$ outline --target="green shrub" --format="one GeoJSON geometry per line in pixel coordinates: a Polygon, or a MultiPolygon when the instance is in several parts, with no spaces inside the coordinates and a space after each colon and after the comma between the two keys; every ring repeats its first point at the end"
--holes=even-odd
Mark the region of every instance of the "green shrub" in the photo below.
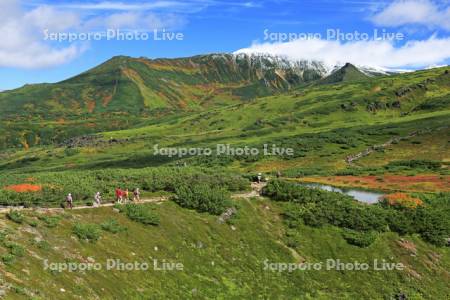
{"type": "Polygon", "coordinates": [[[99,226],[95,224],[77,224],[73,227],[72,232],[81,240],[87,240],[90,242],[95,242],[99,239],[101,234],[100,231],[99,226]]]}
{"type": "Polygon", "coordinates": [[[22,257],[25,253],[25,249],[20,245],[12,242],[6,242],[4,245],[5,247],[9,249],[10,253],[11,254],[18,257],[22,257]]]}
{"type": "Polygon", "coordinates": [[[310,188],[293,183],[282,181],[272,181],[263,189],[263,194],[275,200],[287,202],[283,214],[286,223],[290,228],[294,228],[301,224],[317,227],[327,224],[350,230],[344,236],[349,242],[359,246],[366,246],[374,237],[367,232],[383,232],[389,230],[402,234],[419,234],[426,241],[438,246],[444,246],[450,234],[450,221],[448,217],[450,213],[450,193],[444,193],[433,195],[420,195],[426,204],[415,209],[400,210],[385,206],[381,203],[372,205],[367,205],[359,202],[348,196],[333,192],[310,188]]]}
{"type": "Polygon", "coordinates": [[[367,232],[362,231],[364,232],[349,230],[344,230],[342,234],[344,239],[350,244],[353,245],[363,248],[370,246],[376,239],[377,238],[377,234],[373,231],[367,232]]]}
{"type": "Polygon", "coordinates": [[[54,216],[42,215],[38,217],[45,225],[45,226],[49,228],[53,228],[57,226],[61,220],[61,217],[59,216],[54,216]]]}
{"type": "Polygon", "coordinates": [[[2,230],[1,232],[0,230],[0,243],[3,243],[6,239],[8,235],[7,232],[6,232],[2,230]]]}
{"type": "Polygon", "coordinates": [[[37,247],[40,249],[45,250],[49,250],[51,247],[49,243],[47,241],[43,240],[38,242],[37,243],[37,247]]]}
{"type": "Polygon", "coordinates": [[[16,223],[21,224],[24,222],[25,218],[23,214],[16,210],[11,210],[11,211],[7,213],[7,215],[8,219],[9,219],[16,223]]]}
{"type": "Polygon", "coordinates": [[[388,163],[385,167],[387,169],[393,169],[401,167],[411,169],[416,169],[435,170],[439,170],[441,167],[441,163],[440,161],[428,160],[399,160],[397,161],[392,161],[388,163]]]}
{"type": "Polygon", "coordinates": [[[2,262],[6,265],[11,265],[13,264],[15,260],[15,256],[9,253],[7,254],[5,254],[1,256],[1,258],[2,262]]]}
{"type": "Polygon", "coordinates": [[[416,210],[416,214],[414,220],[415,226],[417,227],[417,231],[425,241],[427,241],[438,246],[445,246],[450,235],[450,230],[449,209],[445,210],[432,208],[423,208],[421,207],[416,210]]]}
{"type": "Polygon", "coordinates": [[[215,215],[219,215],[224,212],[227,208],[231,207],[231,203],[229,193],[223,188],[208,186],[210,185],[199,183],[201,184],[185,185],[178,186],[175,191],[176,195],[173,199],[176,203],[185,208],[194,209],[199,212],[208,212],[215,215]]]}
{"type": "MultiPolygon", "coordinates": [[[[33,178],[43,187],[41,191],[19,193],[12,191],[0,189],[0,205],[22,205],[44,207],[65,207],[65,199],[68,193],[72,193],[75,203],[87,203],[92,204],[93,195],[100,190],[104,199],[114,199],[114,192],[117,187],[133,189],[139,187],[144,192],[152,192],[159,191],[174,192],[177,186],[195,183],[206,183],[210,185],[219,186],[231,191],[244,190],[249,188],[249,182],[240,176],[218,168],[178,167],[162,167],[158,168],[120,169],[106,169],[87,171],[45,172],[33,174],[33,178]]],[[[0,180],[1,186],[20,184],[26,181],[29,175],[25,174],[0,174],[0,180]]]]}
{"type": "Polygon", "coordinates": [[[121,212],[125,213],[128,218],[134,221],[147,225],[159,225],[160,221],[159,217],[152,206],[150,205],[125,204],[127,205],[122,205],[116,206],[121,212]]]}
{"type": "Polygon", "coordinates": [[[38,227],[38,222],[35,220],[30,220],[26,223],[32,227],[38,227]]]}
{"type": "Polygon", "coordinates": [[[72,156],[73,156],[79,153],[80,151],[78,149],[74,148],[66,148],[64,151],[64,155],[69,157],[72,156]]]}
{"type": "Polygon", "coordinates": [[[120,225],[117,220],[113,219],[109,219],[107,220],[101,224],[101,228],[105,231],[113,233],[118,233],[126,230],[127,228],[123,226],[120,225]]]}

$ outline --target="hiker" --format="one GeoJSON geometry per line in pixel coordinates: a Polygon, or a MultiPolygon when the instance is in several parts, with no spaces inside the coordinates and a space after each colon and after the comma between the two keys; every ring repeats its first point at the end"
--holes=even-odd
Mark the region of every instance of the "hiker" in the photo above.
{"type": "Polygon", "coordinates": [[[100,206],[101,204],[101,196],[100,192],[97,192],[94,196],[95,203],[93,203],[97,206],[100,206]]]}
{"type": "Polygon", "coordinates": [[[126,204],[129,200],[129,192],[128,187],[123,193],[123,194],[125,197],[125,202],[126,204]]]}
{"type": "Polygon", "coordinates": [[[69,208],[72,209],[73,209],[73,198],[71,193],[69,193],[66,198],[66,202],[67,202],[69,208]]]}
{"type": "Polygon", "coordinates": [[[120,187],[118,188],[116,188],[115,193],[116,197],[116,201],[119,203],[122,203],[123,192],[120,187]]]}
{"type": "Polygon", "coordinates": [[[262,177],[262,173],[258,173],[257,180],[258,183],[261,183],[262,177]]]}
{"type": "Polygon", "coordinates": [[[140,192],[139,188],[136,188],[133,193],[134,196],[133,199],[134,202],[138,201],[139,203],[140,199],[140,192]]]}

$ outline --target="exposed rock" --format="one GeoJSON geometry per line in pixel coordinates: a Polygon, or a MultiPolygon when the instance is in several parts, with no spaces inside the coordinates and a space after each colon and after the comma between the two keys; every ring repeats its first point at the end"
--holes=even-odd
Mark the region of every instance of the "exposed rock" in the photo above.
{"type": "Polygon", "coordinates": [[[391,104],[392,107],[395,108],[400,108],[401,106],[401,102],[399,101],[393,101],[391,104]]]}
{"type": "Polygon", "coordinates": [[[100,136],[94,135],[86,135],[82,136],[74,137],[62,142],[59,146],[60,147],[74,148],[79,147],[93,147],[109,145],[116,144],[121,144],[129,141],[129,139],[121,139],[111,138],[108,140],[103,140],[100,136]]]}
{"type": "Polygon", "coordinates": [[[402,238],[398,241],[397,240],[398,245],[409,252],[415,256],[417,255],[417,250],[416,246],[413,242],[406,240],[402,238]]]}
{"type": "Polygon", "coordinates": [[[396,96],[401,97],[411,92],[412,92],[412,88],[408,87],[404,87],[402,88],[401,88],[395,92],[396,96]]]}
{"type": "Polygon", "coordinates": [[[220,223],[224,223],[230,219],[233,215],[237,213],[237,212],[236,208],[232,207],[230,208],[229,208],[218,218],[218,222],[220,223]]]}
{"type": "Polygon", "coordinates": [[[401,292],[401,293],[396,294],[395,297],[396,300],[406,300],[409,298],[405,295],[407,294],[405,294],[401,292]]]}

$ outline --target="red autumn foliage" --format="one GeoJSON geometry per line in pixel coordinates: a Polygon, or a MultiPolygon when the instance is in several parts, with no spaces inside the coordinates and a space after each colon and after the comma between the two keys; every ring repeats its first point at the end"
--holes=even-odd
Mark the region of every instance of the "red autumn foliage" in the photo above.
{"type": "Polygon", "coordinates": [[[40,185],[24,184],[19,184],[17,185],[12,185],[4,187],[5,191],[6,190],[14,191],[19,193],[30,192],[38,192],[42,190],[42,188],[40,185]]]}
{"type": "Polygon", "coordinates": [[[383,199],[385,204],[392,206],[396,206],[408,208],[415,208],[419,206],[423,205],[423,203],[420,199],[416,198],[413,197],[405,193],[401,193],[399,192],[397,193],[389,194],[384,196],[383,199]]]}

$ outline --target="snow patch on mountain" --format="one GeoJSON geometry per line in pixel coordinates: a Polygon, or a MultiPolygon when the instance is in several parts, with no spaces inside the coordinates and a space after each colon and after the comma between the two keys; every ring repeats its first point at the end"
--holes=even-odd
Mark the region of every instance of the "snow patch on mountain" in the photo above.
{"type": "MultiPolygon", "coordinates": [[[[265,53],[250,53],[246,51],[239,51],[232,53],[237,59],[246,59],[252,61],[256,61],[260,63],[262,67],[272,68],[275,67],[281,69],[289,69],[305,71],[306,70],[313,70],[325,77],[342,68],[347,62],[336,62],[331,64],[316,60],[295,60],[285,56],[276,56],[265,53]]],[[[377,66],[369,66],[355,65],[360,71],[369,76],[388,75],[400,72],[403,70],[395,70],[384,68],[377,66]]]]}

